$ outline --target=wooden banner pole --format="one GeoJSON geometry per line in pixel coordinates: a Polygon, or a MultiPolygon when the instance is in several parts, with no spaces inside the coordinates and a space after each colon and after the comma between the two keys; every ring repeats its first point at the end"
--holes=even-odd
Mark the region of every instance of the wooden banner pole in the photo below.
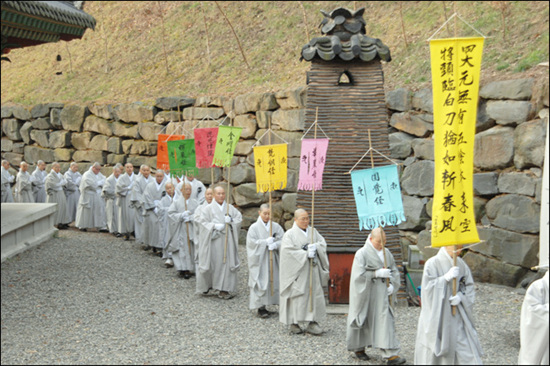
{"type": "MultiPolygon", "coordinates": [[[[310,269],[310,273],[309,275],[310,279],[309,290],[310,308],[310,312],[313,312],[313,258],[309,258],[310,269]]],[[[315,185],[315,181],[313,181],[312,194],[311,222],[311,243],[314,244],[314,207],[315,185]]],[[[314,129],[314,140],[317,136],[317,126],[318,110],[318,106],[316,109],[316,115],[314,123],[315,124],[314,129]]]]}
{"type": "MultiPolygon", "coordinates": [[[[269,252],[269,259],[270,281],[271,295],[273,298],[274,294],[274,289],[273,266],[273,252],[271,249],[269,252]]],[[[269,202],[270,222],[269,237],[271,238],[273,236],[272,227],[272,216],[271,218],[272,210],[272,198],[271,185],[271,181],[270,179],[269,196],[269,202]]],[[[271,132],[270,134],[271,126],[271,119],[269,119],[268,128],[268,145],[271,145],[271,132]]],[[[271,179],[271,174],[270,177],[271,179]]]]}
{"type": "MultiPolygon", "coordinates": [[[[457,286],[457,279],[455,278],[453,278],[452,290],[453,296],[456,296],[457,286]]],[[[453,246],[453,266],[457,266],[457,259],[456,246],[453,246]]],[[[456,306],[452,306],[452,314],[453,316],[456,315],[456,306]]]]}
{"type": "MultiPolygon", "coordinates": [[[[229,209],[230,187],[230,183],[231,165],[231,161],[228,166],[228,178],[227,183],[226,202],[227,206],[226,215],[229,215],[229,209]]],[[[226,222],[225,227],[226,230],[225,235],[224,257],[223,261],[224,265],[226,262],[227,256],[228,238],[229,224],[227,223],[226,222]]],[[[232,126],[233,119],[231,117],[230,122],[230,126],[232,126]]]]}

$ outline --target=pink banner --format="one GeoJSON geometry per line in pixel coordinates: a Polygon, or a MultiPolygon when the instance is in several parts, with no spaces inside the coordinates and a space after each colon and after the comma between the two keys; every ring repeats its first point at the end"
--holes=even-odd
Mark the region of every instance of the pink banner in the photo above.
{"type": "Polygon", "coordinates": [[[302,143],[300,163],[300,169],[298,186],[298,190],[306,191],[315,190],[321,190],[322,188],[323,172],[325,164],[329,139],[303,139],[302,143]]]}
{"type": "Polygon", "coordinates": [[[215,150],[217,137],[218,133],[218,127],[214,128],[202,128],[194,129],[195,146],[196,158],[196,164],[197,168],[209,168],[213,166],[212,163],[215,150]]]}

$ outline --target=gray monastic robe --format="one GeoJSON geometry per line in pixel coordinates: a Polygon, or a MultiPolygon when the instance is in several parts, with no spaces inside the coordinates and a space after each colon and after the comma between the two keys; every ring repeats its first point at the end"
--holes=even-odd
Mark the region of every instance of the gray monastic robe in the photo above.
{"type": "Polygon", "coordinates": [[[118,180],[113,173],[106,180],[104,185],[102,189],[102,193],[101,195],[105,202],[105,212],[107,224],[108,229],[110,233],[117,233],[119,222],[118,209],[115,203],[116,196],[115,191],[116,184],[118,180]]]}
{"type": "Polygon", "coordinates": [[[452,315],[449,299],[452,295],[452,281],[447,282],[443,276],[452,268],[452,260],[444,247],[439,250],[437,255],[431,258],[425,263],[421,287],[421,298],[422,306],[417,328],[417,334],[415,350],[415,364],[481,364],[482,351],[474,325],[472,313],[475,294],[473,277],[469,268],[462,258],[457,258],[457,265],[460,271],[457,280],[457,294],[461,299],[455,316],[452,315]]]}
{"type": "Polygon", "coordinates": [[[201,210],[200,216],[195,218],[195,222],[201,225],[199,241],[199,265],[197,271],[197,280],[196,285],[197,293],[202,293],[211,289],[229,292],[234,292],[237,287],[237,272],[240,266],[240,260],[238,256],[238,248],[239,234],[242,221],[242,216],[240,212],[230,204],[229,207],[229,214],[233,221],[229,224],[221,231],[215,230],[215,224],[225,224],[225,216],[227,212],[227,201],[221,207],[216,201],[212,201],[212,203],[201,210]],[[225,247],[225,240],[226,230],[230,230],[227,233],[227,239],[226,262],[223,263],[225,247]]]}
{"type": "Polygon", "coordinates": [[[130,176],[124,172],[119,178],[115,186],[116,204],[118,212],[119,222],[118,232],[122,234],[128,234],[134,231],[134,222],[135,210],[131,204],[131,192],[136,175],[134,173],[130,176]]]}
{"type": "MultiPolygon", "coordinates": [[[[399,349],[400,344],[395,335],[394,312],[390,305],[387,289],[386,279],[376,278],[375,271],[384,267],[384,263],[368,238],[365,245],[356,252],[351,270],[349,298],[349,310],[347,322],[347,349],[354,352],[361,351],[368,347],[390,350],[399,349]]],[[[393,293],[397,292],[400,286],[400,275],[392,254],[385,247],[387,267],[391,270],[390,282],[394,289],[393,293]]]]}
{"type": "Polygon", "coordinates": [[[32,182],[34,199],[35,203],[46,203],[46,193],[44,185],[47,174],[45,170],[40,170],[37,166],[32,175],[33,179],[32,182]]]}
{"type": "Polygon", "coordinates": [[[272,223],[272,235],[277,245],[277,249],[270,251],[267,246],[267,240],[269,237],[270,223],[265,224],[259,216],[257,222],[251,225],[248,231],[246,241],[249,272],[249,279],[248,284],[250,291],[249,309],[257,309],[266,305],[275,305],[279,304],[279,250],[284,231],[280,225],[276,223],[272,223]],[[273,261],[273,297],[271,293],[270,260],[270,253],[272,253],[273,261]]]}
{"type": "Polygon", "coordinates": [[[285,233],[282,240],[280,252],[280,297],[279,320],[283,323],[289,325],[304,321],[322,321],[326,315],[326,304],[322,286],[328,284],[329,270],[329,264],[326,249],[326,243],[323,237],[314,229],[313,243],[317,243],[317,252],[312,270],[313,277],[312,282],[313,311],[310,311],[310,297],[309,292],[310,274],[310,263],[307,250],[301,249],[304,245],[311,244],[311,227],[305,232],[294,223],[292,228],[285,233]]]}
{"type": "Polygon", "coordinates": [[[189,181],[185,175],[177,185],[175,190],[180,193],[184,183],[187,183],[191,185],[192,191],[190,198],[198,202],[199,205],[202,205],[205,201],[205,195],[206,189],[203,183],[196,178],[191,181],[189,181]]]}
{"type": "MultiPolygon", "coordinates": [[[[196,238],[195,243],[195,264],[196,268],[198,268],[199,254],[200,250],[199,248],[199,244],[200,240],[199,240],[203,226],[199,224],[194,224],[194,237],[196,238]]],[[[203,209],[211,203],[205,201],[203,204],[199,205],[195,211],[194,216],[196,218],[200,217],[200,215],[203,209]]],[[[210,202],[212,203],[213,201],[210,202]]]]}
{"type": "Polygon", "coordinates": [[[170,196],[167,194],[161,199],[157,209],[157,213],[159,220],[159,242],[163,249],[163,259],[167,259],[172,257],[171,254],[167,251],[168,243],[170,236],[169,226],[168,219],[168,211],[170,207],[176,198],[176,195],[170,196]]]}
{"type": "Polygon", "coordinates": [[[159,231],[160,227],[159,224],[158,207],[163,196],[166,195],[165,188],[165,181],[163,180],[159,186],[154,178],[152,181],[148,183],[144,192],[144,206],[145,214],[143,228],[143,233],[144,243],[152,247],[162,249],[162,245],[159,240],[159,231]],[[158,212],[154,212],[156,208],[158,212]]]}
{"type": "Polygon", "coordinates": [[[76,213],[78,208],[78,204],[80,197],[80,189],[79,187],[81,182],[82,176],[79,172],[73,172],[69,168],[69,170],[65,172],[64,177],[66,181],[65,190],[69,215],[72,221],[76,221],[76,213]]]}
{"type": "Polygon", "coordinates": [[[134,225],[135,236],[135,240],[137,244],[141,244],[145,243],[143,229],[144,220],[146,211],[144,207],[144,193],[148,183],[151,181],[151,175],[146,179],[143,175],[139,174],[136,179],[133,186],[131,194],[131,205],[135,208],[134,225]]]}
{"type": "Polygon", "coordinates": [[[179,271],[185,271],[196,272],[195,263],[195,247],[194,224],[194,214],[198,204],[194,199],[188,199],[186,203],[183,196],[174,200],[168,210],[168,223],[170,234],[170,238],[167,245],[167,252],[172,253],[172,257],[175,269],[179,271]],[[187,203],[187,211],[191,211],[191,221],[185,223],[182,216],[186,208],[187,203]],[[187,234],[189,232],[189,243],[187,234]]]}
{"type": "Polygon", "coordinates": [[[83,174],[80,189],[81,195],[79,199],[75,222],[75,226],[80,229],[85,228],[94,228],[101,229],[106,226],[106,221],[104,203],[100,195],[99,187],[104,185],[104,180],[99,174],[94,174],[91,166],[88,171],[83,174]]]}
{"type": "Polygon", "coordinates": [[[14,181],[14,178],[2,165],[1,170],[1,202],[4,203],[13,203],[14,201],[11,185],[14,181]]]}
{"type": "Polygon", "coordinates": [[[16,194],[15,201],[21,203],[34,203],[34,196],[32,192],[32,182],[33,178],[28,172],[24,172],[20,170],[17,175],[15,188],[16,194]]]}
{"type": "Polygon", "coordinates": [[[45,187],[47,195],[46,203],[57,203],[57,215],[55,216],[54,225],[64,224],[68,224],[72,221],[69,216],[66,204],[66,198],[63,187],[66,182],[62,174],[58,174],[52,169],[46,178],[45,183],[45,187]]]}
{"type": "Polygon", "coordinates": [[[518,360],[518,364],[533,365],[549,365],[549,271],[547,271],[543,278],[535,281],[528,288],[524,299],[521,312],[520,335],[521,345],[518,360]]]}

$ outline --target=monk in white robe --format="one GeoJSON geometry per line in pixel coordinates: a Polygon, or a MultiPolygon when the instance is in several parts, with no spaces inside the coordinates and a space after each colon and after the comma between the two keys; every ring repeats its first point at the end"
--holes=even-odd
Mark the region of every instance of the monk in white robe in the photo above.
{"type": "Polygon", "coordinates": [[[9,173],[10,164],[7,160],[3,160],[1,170],[1,203],[13,203],[14,201],[11,184],[15,182],[15,177],[9,173]]]}
{"type": "Polygon", "coordinates": [[[206,189],[203,183],[194,177],[192,176],[182,176],[180,181],[177,186],[177,190],[179,187],[180,193],[184,183],[187,183],[191,185],[192,189],[191,199],[193,199],[198,202],[199,205],[202,205],[205,201],[205,193],[206,189]]]}
{"type": "MultiPolygon", "coordinates": [[[[457,257],[457,266],[453,266],[452,256],[455,245],[440,248],[438,254],[426,261],[423,274],[421,288],[421,300],[422,306],[417,328],[414,362],[416,364],[443,365],[482,364],[481,357],[483,353],[473,321],[473,306],[475,295],[474,282],[469,268],[462,258],[457,257]],[[454,297],[452,293],[452,279],[457,278],[457,291],[454,297]],[[456,315],[452,316],[452,306],[456,306],[456,315]]],[[[457,250],[461,251],[461,246],[456,246],[457,250]]]]}
{"type": "Polygon", "coordinates": [[[69,169],[65,172],[64,177],[67,182],[65,186],[65,192],[67,200],[67,205],[69,214],[71,221],[75,221],[78,204],[80,197],[80,184],[82,179],[82,175],[78,171],[79,168],[77,162],[71,162],[69,169]]]}
{"type": "Polygon", "coordinates": [[[159,219],[159,242],[163,248],[162,253],[162,259],[165,260],[165,266],[168,268],[172,268],[174,264],[172,257],[172,253],[168,251],[168,242],[170,238],[170,235],[168,219],[168,211],[174,200],[178,198],[175,194],[175,185],[169,180],[165,185],[166,194],[161,200],[155,211],[159,219]]]}
{"type": "MultiPolygon", "coordinates": [[[[195,243],[195,265],[198,269],[199,261],[199,255],[200,251],[199,246],[200,240],[199,240],[201,233],[202,225],[198,224],[194,224],[194,237],[196,238],[195,243]]],[[[200,217],[201,211],[213,201],[213,188],[207,188],[205,192],[205,199],[204,203],[198,206],[194,213],[195,218],[200,217]]],[[[181,191],[180,194],[181,196],[181,191]]]]}
{"type": "Polygon", "coordinates": [[[129,240],[130,234],[134,232],[134,222],[135,210],[131,204],[131,192],[133,187],[134,181],[137,177],[134,173],[134,169],[132,163],[127,163],[125,166],[125,172],[118,180],[115,187],[116,203],[119,219],[118,223],[119,225],[118,232],[123,235],[126,241],[129,240]]]}
{"type": "Polygon", "coordinates": [[[113,172],[106,180],[102,190],[101,196],[105,203],[105,212],[107,224],[108,229],[110,233],[119,238],[122,235],[118,232],[119,224],[118,208],[115,203],[116,197],[115,192],[115,188],[118,180],[121,174],[121,170],[122,166],[118,164],[113,167],[113,172]]]}
{"type": "Polygon", "coordinates": [[[157,170],[155,174],[154,180],[148,183],[144,192],[144,205],[145,213],[143,231],[145,245],[144,250],[148,250],[152,248],[154,253],[158,253],[159,256],[162,256],[162,245],[159,240],[159,226],[158,207],[163,196],[166,195],[165,188],[165,176],[163,170],[157,170]]]}
{"type": "Polygon", "coordinates": [[[299,323],[308,323],[305,331],[313,335],[321,335],[324,331],[318,323],[326,318],[326,305],[323,286],[328,284],[329,266],[325,240],[316,229],[309,226],[309,216],[306,210],[297,209],[294,214],[294,226],[283,235],[280,251],[280,303],[279,318],[280,322],[289,325],[292,334],[299,334],[303,332],[299,323]],[[310,301],[310,284],[311,286],[311,304],[310,301]]]}
{"type": "Polygon", "coordinates": [[[59,230],[67,229],[71,220],[69,216],[66,204],[66,198],[63,187],[67,183],[60,171],[60,167],[59,163],[55,162],[52,165],[52,169],[46,178],[45,185],[47,196],[46,203],[57,203],[57,214],[55,215],[54,224],[59,230]]]}
{"type": "Polygon", "coordinates": [[[523,303],[521,312],[520,335],[521,345],[518,360],[518,364],[523,365],[549,365],[549,357],[549,271],[547,271],[542,279],[537,280],[532,283],[527,290],[523,303]]]}
{"type": "Polygon", "coordinates": [[[250,297],[249,306],[250,310],[257,309],[258,317],[267,318],[270,314],[266,307],[268,305],[279,305],[279,250],[284,231],[279,224],[271,221],[271,212],[268,204],[264,204],[260,207],[258,220],[250,226],[247,235],[247,252],[249,272],[249,277],[248,286],[250,290],[250,297]]]}
{"type": "Polygon", "coordinates": [[[386,239],[384,231],[380,228],[375,228],[367,239],[364,246],[355,253],[350,279],[349,304],[349,310],[347,324],[347,349],[353,352],[361,360],[370,360],[369,356],[365,352],[366,347],[379,348],[382,352],[389,365],[404,364],[406,360],[398,356],[400,344],[395,334],[394,312],[391,301],[392,295],[397,292],[400,286],[400,275],[393,256],[389,250],[384,247],[386,239]]]}
{"type": "Polygon", "coordinates": [[[196,285],[197,292],[207,296],[210,290],[219,291],[218,297],[227,300],[232,298],[237,288],[237,273],[240,266],[240,260],[238,254],[238,248],[239,234],[242,221],[242,216],[240,212],[226,201],[226,195],[224,187],[218,185],[214,190],[214,199],[212,203],[201,210],[201,215],[194,220],[202,226],[199,241],[199,266],[197,272],[197,280],[196,285]]]}
{"type": "Polygon", "coordinates": [[[140,168],[140,173],[137,177],[132,189],[131,196],[131,204],[135,210],[134,222],[135,240],[137,244],[144,244],[145,240],[143,232],[143,227],[145,215],[144,200],[144,195],[145,189],[147,185],[150,181],[150,168],[146,165],[142,165],[140,168]]]}
{"type": "Polygon", "coordinates": [[[32,192],[32,182],[33,178],[28,172],[28,164],[25,162],[20,162],[20,170],[17,175],[16,180],[15,193],[16,191],[16,197],[15,201],[21,203],[34,203],[34,196],[32,192]]]}
{"type": "Polygon", "coordinates": [[[39,160],[35,169],[32,175],[33,179],[32,182],[34,199],[35,203],[45,203],[46,201],[45,181],[47,174],[45,170],[46,166],[45,161],[39,160]]]}
{"type": "Polygon", "coordinates": [[[106,226],[106,221],[104,203],[100,195],[99,187],[104,186],[104,176],[100,173],[101,165],[96,162],[90,168],[82,177],[80,188],[81,195],[79,199],[75,223],[76,227],[83,231],[85,231],[90,228],[95,228],[99,230],[106,226]]]}
{"type": "Polygon", "coordinates": [[[170,234],[167,250],[172,256],[174,266],[177,271],[179,276],[185,279],[188,279],[195,275],[196,271],[194,258],[195,256],[195,241],[193,225],[195,211],[198,206],[197,202],[190,198],[192,189],[190,184],[184,184],[182,188],[182,195],[174,200],[168,211],[168,219],[170,234]]]}

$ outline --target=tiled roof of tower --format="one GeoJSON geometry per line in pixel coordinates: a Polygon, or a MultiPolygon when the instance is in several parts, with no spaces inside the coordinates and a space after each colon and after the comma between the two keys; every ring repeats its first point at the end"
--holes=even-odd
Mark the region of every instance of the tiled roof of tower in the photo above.
{"type": "Polygon", "coordinates": [[[95,18],[81,10],[76,8],[71,1],[2,1],[2,7],[9,7],[26,14],[31,15],[48,18],[52,20],[56,21],[93,29],[95,28],[96,22],[95,18]]]}

